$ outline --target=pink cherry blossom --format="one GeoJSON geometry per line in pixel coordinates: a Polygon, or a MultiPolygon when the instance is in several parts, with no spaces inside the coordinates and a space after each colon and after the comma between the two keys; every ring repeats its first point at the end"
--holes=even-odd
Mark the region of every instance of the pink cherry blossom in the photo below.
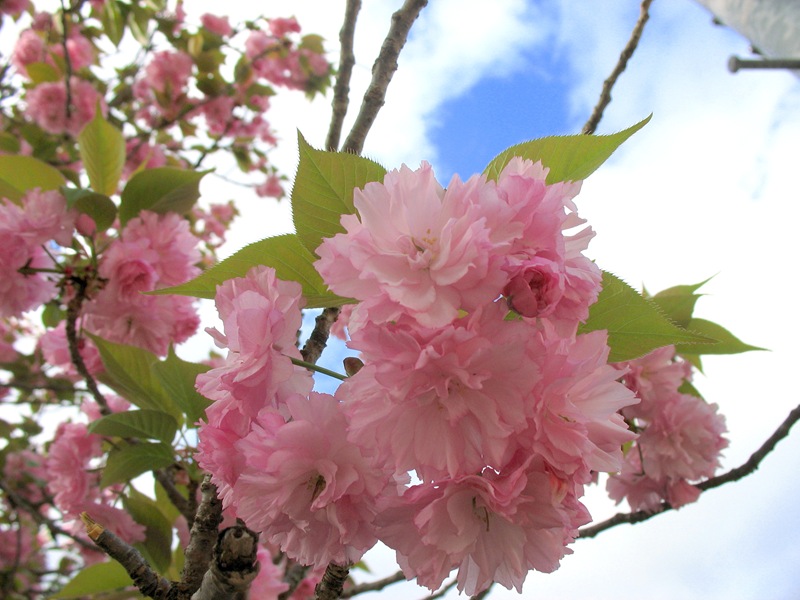
{"type": "Polygon", "coordinates": [[[227,16],[218,16],[208,13],[201,15],[200,20],[203,26],[204,27],[211,32],[222,37],[227,37],[233,34],[233,30],[227,16]]]}
{"type": "Polygon", "coordinates": [[[92,501],[97,494],[98,473],[91,473],[87,470],[92,459],[101,455],[101,437],[89,434],[85,425],[76,423],[61,423],[58,428],[53,442],[50,447],[46,461],[46,467],[48,478],[48,491],[53,494],[56,505],[63,511],[77,516],[87,501],[92,501]]]}
{"type": "Polygon", "coordinates": [[[377,519],[379,539],[397,551],[397,560],[407,578],[416,577],[418,582],[432,590],[437,589],[453,568],[457,568],[458,589],[471,596],[487,588],[493,581],[519,592],[530,569],[549,573],[557,568],[562,557],[571,551],[566,546],[577,536],[577,528],[589,520],[588,512],[576,499],[582,491],[549,471],[543,461],[529,456],[526,460],[517,460],[505,471],[498,473],[490,469],[479,475],[467,475],[412,487],[401,498],[389,502],[377,519]]]}
{"type": "Polygon", "coordinates": [[[306,565],[321,567],[332,561],[342,564],[357,562],[376,541],[372,523],[377,510],[376,501],[391,489],[391,473],[371,462],[358,447],[347,439],[347,421],[336,400],[330,396],[314,393],[308,398],[294,397],[287,402],[291,420],[285,424],[273,419],[262,426],[258,420],[249,435],[237,444],[237,451],[248,461],[234,488],[234,501],[237,514],[247,522],[249,527],[262,531],[290,557],[306,565]]]}
{"type": "Polygon", "coordinates": [[[529,448],[545,458],[551,466],[569,475],[579,483],[589,483],[592,471],[617,472],[622,464],[621,446],[637,437],[630,430],[618,411],[639,401],[632,392],[617,381],[618,371],[607,364],[608,350],[606,331],[591,332],[572,339],[556,336],[553,329],[544,328],[538,336],[531,336],[529,352],[536,358],[541,376],[531,393],[532,410],[529,429],[517,438],[523,447],[529,448]]]}
{"type": "Polygon", "coordinates": [[[192,298],[178,295],[145,295],[140,293],[182,283],[200,273],[195,263],[199,260],[198,239],[190,232],[188,221],[176,213],[158,214],[143,210],[139,216],[129,221],[116,241],[112,243],[104,253],[99,268],[99,274],[107,281],[105,286],[86,307],[84,325],[90,331],[113,342],[140,346],[160,355],[166,354],[170,344],[184,341],[194,334],[200,322],[192,298]]]}
{"type": "Polygon", "coordinates": [[[65,81],[41,83],[28,92],[26,99],[27,103],[26,115],[44,130],[49,133],[55,134],[68,133],[76,137],[86,124],[94,118],[99,103],[104,113],[106,109],[105,102],[91,84],[85,80],[74,77],[70,79],[71,111],[67,114],[67,95],[65,81]]]}
{"type": "Polygon", "coordinates": [[[529,325],[520,321],[505,321],[506,308],[500,303],[493,303],[445,327],[431,330],[393,325],[366,327],[354,333],[350,346],[360,350],[366,366],[338,389],[336,397],[341,397],[351,418],[352,436],[362,444],[381,447],[394,461],[399,471],[415,470],[426,481],[442,476],[454,476],[478,472],[487,465],[498,466],[504,462],[514,434],[526,428],[530,402],[529,395],[538,377],[537,365],[524,351],[528,337],[534,334],[529,325]]]}
{"type": "Polygon", "coordinates": [[[253,418],[266,406],[279,408],[287,397],[298,393],[304,395],[310,392],[313,382],[308,371],[291,363],[292,358],[300,360],[301,356],[296,346],[296,336],[302,321],[300,310],[302,300],[300,284],[278,280],[273,269],[266,267],[253,267],[245,277],[228,280],[218,287],[216,298],[217,309],[223,324],[224,333],[214,330],[207,330],[214,338],[218,346],[228,349],[228,356],[224,365],[199,376],[197,382],[198,391],[210,399],[233,398],[239,403],[241,412],[253,418]]]}
{"type": "MultiPolygon", "coordinates": [[[[39,346],[46,362],[51,365],[62,369],[67,375],[78,378],[78,374],[72,361],[66,336],[66,324],[63,320],[56,327],[45,332],[39,339],[39,346]]],[[[79,352],[90,374],[95,375],[103,371],[104,367],[98,350],[88,337],[80,337],[78,341],[79,352]]]]}
{"type": "Polygon", "coordinates": [[[67,210],[65,198],[57,191],[41,192],[38,188],[28,192],[18,205],[8,200],[0,200],[0,238],[4,239],[0,247],[0,316],[13,316],[34,308],[54,297],[57,291],[54,279],[49,273],[36,272],[35,269],[53,269],[55,265],[41,246],[53,239],[64,246],[71,243],[75,214],[67,210]],[[19,272],[27,268],[29,272],[19,272]]]}
{"type": "Polygon", "coordinates": [[[355,298],[361,301],[354,313],[368,313],[370,320],[388,322],[407,314],[425,327],[438,327],[451,323],[461,310],[469,311],[498,297],[505,282],[505,275],[502,271],[504,246],[494,242],[478,200],[491,195],[495,187],[481,184],[477,177],[463,185],[456,177],[446,192],[434,178],[430,165],[424,163],[416,172],[406,167],[387,173],[383,183],[368,183],[363,190],[355,190],[354,204],[359,215],[342,215],[341,222],[347,233],[325,239],[316,251],[320,258],[315,265],[331,289],[342,296],[355,298]]]}
{"type": "Polygon", "coordinates": [[[44,63],[50,61],[47,51],[47,46],[42,36],[33,29],[27,29],[21,33],[15,44],[11,58],[11,62],[16,68],[16,69],[27,76],[27,65],[34,63],[44,63]]]}

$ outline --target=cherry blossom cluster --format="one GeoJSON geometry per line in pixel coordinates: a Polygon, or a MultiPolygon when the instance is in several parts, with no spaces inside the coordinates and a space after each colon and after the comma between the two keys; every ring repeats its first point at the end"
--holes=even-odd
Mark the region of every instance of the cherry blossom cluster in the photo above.
{"type": "Polygon", "coordinates": [[[67,10],[66,17],[34,9],[29,3],[6,2],[2,11],[18,17],[23,10],[31,10],[31,26],[21,31],[9,61],[25,82],[23,103],[14,105],[12,122],[18,125],[23,151],[29,154],[47,138],[47,153],[77,172],[81,167],[71,142],[98,111],[123,129],[128,142],[126,177],[140,168],[174,165],[198,168],[208,155],[224,150],[232,153],[242,171],[257,174],[252,186],[258,195],[283,197],[282,179],[266,157],[277,141],[266,115],[276,88],[304,91],[310,97],[328,87],[331,71],[318,36],[303,36],[295,18],[259,19],[235,30],[226,17],[207,13],[200,16],[198,26],[190,26],[180,1],[172,12],[140,7],[138,15],[152,13],[153,32],[140,32],[138,40],[147,37],[147,49],[135,63],[111,71],[106,65],[107,43],[100,34],[112,8],[102,2],[82,3],[67,10]]]}
{"type": "Polygon", "coordinates": [[[277,280],[273,270],[263,266],[219,286],[216,301],[224,332],[210,331],[219,346],[228,350],[225,364],[198,377],[197,390],[214,401],[199,433],[198,464],[212,473],[225,505],[296,561],[313,566],[354,563],[378,540],[395,549],[404,574],[435,590],[455,568],[460,589],[471,595],[496,582],[519,590],[529,570],[554,571],[589,514],[579,499],[597,471],[617,472],[623,463],[622,446],[636,437],[618,411],[639,402],[632,391],[619,382],[620,372],[608,364],[606,333],[576,334],[600,290],[600,271],[583,253],[593,233],[574,212],[579,183],[546,184],[547,168],[515,157],[494,182],[477,175],[464,182],[456,176],[444,190],[427,164],[414,171],[405,166],[354,192],[355,214],[341,216],[344,232],[326,240],[317,249],[317,268],[332,292],[357,300],[347,319],[351,348],[358,351],[364,366],[342,384],[333,396],[312,392],[312,378],[300,367],[296,339],[303,302],[299,284],[277,280]]]}
{"type": "Polygon", "coordinates": [[[639,404],[624,408],[622,413],[639,436],[633,446],[627,450],[621,473],[610,476],[607,486],[610,497],[618,502],[625,498],[633,510],[655,511],[666,501],[675,509],[698,499],[701,491],[692,484],[713,476],[719,465],[720,453],[728,444],[724,417],[718,413],[718,406],[706,402],[698,396],[680,391],[693,372],[691,364],[678,358],[674,346],[667,346],[653,351],[644,357],[618,365],[625,373],[622,381],[642,399],[639,404]]]}

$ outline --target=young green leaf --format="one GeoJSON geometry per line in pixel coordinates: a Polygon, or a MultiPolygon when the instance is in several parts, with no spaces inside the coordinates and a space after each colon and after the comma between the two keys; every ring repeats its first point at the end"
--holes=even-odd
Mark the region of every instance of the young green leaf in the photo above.
{"type": "Polygon", "coordinates": [[[178,424],[174,417],[169,414],[160,411],[148,409],[142,409],[110,414],[90,424],[89,431],[98,435],[160,440],[166,443],[171,443],[174,438],[178,428],[178,424]]]}
{"type": "Polygon", "coordinates": [[[186,422],[190,427],[197,423],[200,419],[205,417],[205,410],[212,402],[197,392],[195,388],[195,381],[198,374],[208,371],[210,366],[188,362],[180,359],[171,348],[166,360],[154,364],[154,373],[166,391],[186,416],[186,422]]]}
{"type": "Polygon", "coordinates": [[[230,257],[203,272],[200,276],[186,283],[173,287],[156,290],[151,294],[175,294],[214,299],[218,285],[231,278],[244,276],[251,267],[258,265],[266,265],[275,269],[278,277],[282,279],[296,281],[301,284],[308,308],[339,306],[350,301],[330,292],[313,265],[316,258],[309,252],[296,235],[287,234],[265,239],[251,244],[240,250],[230,257]]]}
{"type": "Polygon", "coordinates": [[[199,197],[199,182],[208,171],[199,172],[169,167],[143,170],[131,177],[122,192],[119,213],[120,220],[123,226],[131,219],[137,216],[143,210],[148,210],[161,214],[169,212],[185,214],[192,208],[199,197]]]}
{"type": "Polygon", "coordinates": [[[546,179],[548,184],[564,181],[572,181],[583,180],[601,166],[620,145],[650,121],[651,115],[629,128],[611,135],[586,135],[552,136],[538,139],[512,146],[499,154],[485,168],[484,173],[489,180],[495,180],[513,157],[521,157],[535,162],[541,160],[543,165],[550,169],[546,179]]]}
{"type": "Polygon", "coordinates": [[[744,343],[722,326],[704,319],[692,318],[688,325],[688,329],[715,341],[712,342],[692,344],[676,343],[678,353],[694,355],[715,354],[733,354],[766,349],[744,343]]]}
{"type": "Polygon", "coordinates": [[[709,278],[697,284],[687,285],[678,285],[661,291],[649,298],[664,312],[664,314],[676,324],[684,328],[689,328],[689,321],[691,320],[695,305],[697,301],[702,295],[694,293],[711,279],[709,278]]]}
{"type": "Polygon", "coordinates": [[[152,470],[166,467],[174,462],[174,454],[171,446],[162,442],[139,442],[139,443],[119,446],[110,452],[101,477],[100,487],[105,487],[117,483],[126,482],[144,473],[152,470]]]}
{"type": "Polygon", "coordinates": [[[183,415],[161,385],[153,370],[153,366],[159,360],[156,355],[138,347],[113,343],[96,336],[88,334],[97,347],[106,370],[99,378],[103,382],[139,408],[165,412],[180,420],[183,415]]]}
{"type": "Polygon", "coordinates": [[[383,181],[386,171],[382,166],[375,162],[354,154],[322,151],[312,148],[298,132],[299,153],[300,160],[291,197],[293,218],[298,239],[313,254],[323,239],[344,231],[340,224],[340,215],[354,213],[353,198],[354,189],[363,187],[368,182],[383,181]]]}
{"type": "Polygon", "coordinates": [[[61,600],[83,598],[122,589],[131,586],[133,582],[123,566],[113,560],[106,562],[98,563],[79,569],[76,576],[58,592],[52,595],[48,596],[48,600],[61,600]]]}
{"type": "Polygon", "coordinates": [[[655,304],[644,297],[617,277],[607,272],[603,272],[602,290],[596,303],[590,307],[590,313],[587,322],[579,327],[580,333],[604,329],[608,331],[608,342],[610,349],[609,362],[616,362],[638,358],[659,347],[674,344],[681,344],[713,343],[713,338],[700,335],[677,326],[664,316],[655,304]]]}
{"type": "Polygon", "coordinates": [[[82,189],[66,188],[61,189],[66,198],[68,207],[75,208],[78,212],[88,215],[94,221],[98,231],[105,231],[112,225],[116,217],[117,209],[113,201],[106,195],[82,189]]]}
{"type": "MultiPolygon", "coordinates": [[[[16,155],[0,155],[0,176],[1,184],[0,191],[5,189],[14,190],[19,194],[18,199],[31,189],[38,188],[44,191],[57,190],[67,182],[61,172],[44,162],[30,156],[16,155]]],[[[13,201],[16,199],[8,197],[13,201]]]]}
{"type": "Polygon", "coordinates": [[[100,194],[109,196],[115,193],[122,173],[126,157],[126,146],[122,133],[104,119],[102,112],[98,109],[93,120],[86,125],[78,136],[78,145],[80,155],[87,172],[92,189],[100,194]]]}

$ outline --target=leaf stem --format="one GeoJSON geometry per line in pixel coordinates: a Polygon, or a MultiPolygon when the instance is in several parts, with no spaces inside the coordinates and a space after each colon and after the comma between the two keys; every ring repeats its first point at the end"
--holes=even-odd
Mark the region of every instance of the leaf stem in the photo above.
{"type": "Polygon", "coordinates": [[[290,357],[291,362],[296,365],[307,369],[311,371],[318,372],[343,381],[347,379],[346,376],[339,373],[302,360],[290,357]]]}

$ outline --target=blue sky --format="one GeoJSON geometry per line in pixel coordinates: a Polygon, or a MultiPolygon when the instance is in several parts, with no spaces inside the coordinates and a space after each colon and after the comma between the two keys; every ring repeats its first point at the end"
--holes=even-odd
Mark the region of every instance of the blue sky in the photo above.
{"type": "MultiPolygon", "coordinates": [[[[726,414],[731,443],[723,462],[725,470],[743,463],[799,401],[795,379],[798,335],[795,269],[798,248],[793,233],[800,212],[795,178],[800,127],[800,82],[786,72],[726,72],[729,55],[747,56],[749,43],[734,32],[712,25],[710,14],[690,0],[655,2],[641,45],[616,88],[598,133],[618,131],[653,113],[653,120],[586,181],[576,202],[597,233],[588,251],[601,267],[654,291],[678,284],[699,282],[712,276],[696,314],[722,323],[744,340],[772,351],[708,359],[695,385],[726,414]]],[[[433,0],[415,27],[383,109],[367,141],[364,153],[390,168],[429,160],[444,184],[455,171],[466,179],[507,146],[538,136],[579,132],[637,19],[639,3],[632,0],[526,2],[522,0],[433,0]]],[[[639,525],[619,527],[592,540],[579,541],[554,575],[531,573],[524,587],[524,598],[607,599],[791,599],[800,595],[800,523],[798,465],[800,432],[794,432],[751,478],[707,493],[698,503],[639,525]]],[[[298,127],[312,144],[322,146],[330,111],[327,99],[307,105],[296,96],[275,97],[272,120],[284,142],[273,158],[287,174],[295,171],[294,133],[298,127]]],[[[399,1],[364,2],[356,40],[357,61],[352,97],[355,104],[366,87],[372,62],[399,1]]],[[[235,231],[231,252],[244,244],[292,228],[287,203],[276,205],[236,193],[247,216],[235,231]]],[[[343,2],[271,2],[269,10],[297,15],[306,30],[324,34],[335,54],[343,2]]],[[[618,511],[597,488],[588,492],[585,503],[598,520],[618,511]]],[[[393,569],[390,551],[367,555],[376,577],[393,569]]],[[[391,599],[425,598],[425,592],[408,586],[382,596],[391,599]]],[[[229,197],[230,191],[209,187],[207,195],[229,197]]],[[[501,588],[492,598],[519,598],[501,588]]]]}

